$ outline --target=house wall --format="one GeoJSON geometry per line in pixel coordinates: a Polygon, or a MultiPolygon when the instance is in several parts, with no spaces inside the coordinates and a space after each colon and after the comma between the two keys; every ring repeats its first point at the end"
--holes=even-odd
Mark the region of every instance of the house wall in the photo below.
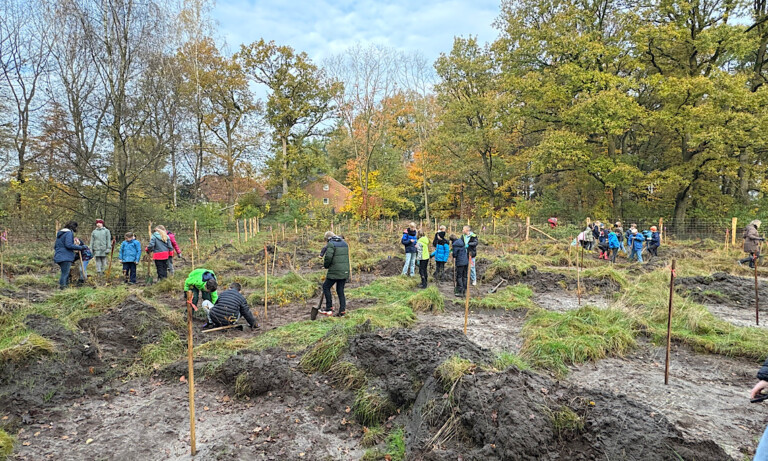
{"type": "Polygon", "coordinates": [[[347,187],[330,177],[326,176],[306,185],[304,190],[322,204],[324,198],[329,198],[329,204],[325,206],[333,207],[334,212],[339,212],[343,207],[351,192],[347,187]],[[324,185],[328,184],[330,190],[324,191],[324,185]]]}

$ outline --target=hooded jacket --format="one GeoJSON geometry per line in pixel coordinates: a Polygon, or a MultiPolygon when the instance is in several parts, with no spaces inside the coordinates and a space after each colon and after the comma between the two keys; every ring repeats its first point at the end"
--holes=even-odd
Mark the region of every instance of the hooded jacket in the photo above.
{"type": "Polygon", "coordinates": [[[417,231],[413,229],[408,228],[403,234],[401,241],[405,248],[405,253],[417,253],[416,245],[417,239],[416,234],[417,236],[417,231]]]}
{"type": "Polygon", "coordinates": [[[152,252],[153,260],[167,260],[171,256],[173,252],[173,248],[169,236],[166,242],[163,241],[161,236],[159,232],[153,233],[149,244],[147,248],[148,251],[152,252]]]}
{"type": "Polygon", "coordinates": [[[429,244],[429,240],[427,236],[422,236],[417,242],[417,249],[420,251],[419,256],[419,260],[426,260],[430,259],[429,244]]]}
{"type": "Polygon", "coordinates": [[[467,248],[462,238],[458,238],[453,242],[452,247],[453,257],[455,261],[455,266],[468,266],[469,262],[467,248]]]}
{"type": "Polygon", "coordinates": [[[620,243],[618,237],[619,233],[618,235],[616,232],[610,232],[608,236],[608,245],[610,249],[616,249],[620,248],[620,243]]]}
{"type": "Polygon", "coordinates": [[[214,305],[210,310],[209,315],[213,323],[217,326],[224,326],[236,323],[240,316],[244,317],[250,327],[255,327],[257,323],[248,305],[246,298],[238,290],[229,289],[222,292],[218,297],[214,305]]]}
{"type": "Polygon", "coordinates": [[[69,229],[63,228],[57,232],[54,248],[54,262],[58,264],[64,262],[72,262],[76,260],[75,251],[81,251],[85,249],[85,246],[74,244],[74,233],[69,229]]]}
{"type": "Polygon", "coordinates": [[[645,239],[642,234],[643,233],[638,232],[637,234],[632,234],[631,241],[632,247],[635,251],[639,253],[642,251],[643,247],[643,243],[645,239]]]}
{"type": "Polygon", "coordinates": [[[349,248],[347,243],[339,236],[333,236],[328,242],[323,262],[324,268],[328,270],[325,278],[335,280],[345,280],[349,278],[350,274],[349,248]]]}
{"type": "Polygon", "coordinates": [[[650,241],[649,239],[648,246],[650,248],[658,248],[660,245],[660,236],[658,232],[651,232],[650,241]]]}
{"type": "MultiPolygon", "coordinates": [[[[214,272],[210,270],[202,268],[199,268],[194,270],[190,273],[185,281],[184,288],[184,292],[188,291],[193,287],[202,292],[205,288],[206,283],[210,278],[217,280],[214,272]]],[[[211,293],[211,302],[215,304],[218,298],[218,293],[215,291],[211,293]]]]}
{"type": "Polygon", "coordinates": [[[470,232],[470,235],[462,235],[462,239],[467,249],[469,256],[475,258],[477,254],[478,238],[474,232],[470,232]]]}
{"type": "Polygon", "coordinates": [[[111,232],[105,227],[99,228],[97,227],[92,231],[90,243],[90,247],[95,258],[96,257],[106,257],[111,247],[111,239],[112,241],[111,232]]]}
{"type": "Polygon", "coordinates": [[[435,251],[431,252],[431,256],[435,257],[435,262],[447,262],[451,252],[451,248],[449,243],[446,240],[445,243],[439,244],[437,245],[435,251]]]}
{"type": "Polygon", "coordinates": [[[119,252],[119,259],[126,263],[134,262],[139,264],[141,256],[141,251],[142,251],[140,242],[136,239],[129,241],[123,241],[120,247],[119,252]]]}
{"type": "MultiPolygon", "coordinates": [[[[181,255],[181,250],[176,241],[174,233],[168,232],[167,234],[168,236],[173,249],[176,253],[177,255],[181,255]]],[[[172,253],[171,255],[168,256],[172,256],[172,253]]]]}
{"type": "Polygon", "coordinates": [[[754,222],[748,225],[745,229],[743,237],[744,239],[744,246],[743,250],[748,253],[757,253],[759,250],[759,246],[760,238],[758,230],[754,222]]]}

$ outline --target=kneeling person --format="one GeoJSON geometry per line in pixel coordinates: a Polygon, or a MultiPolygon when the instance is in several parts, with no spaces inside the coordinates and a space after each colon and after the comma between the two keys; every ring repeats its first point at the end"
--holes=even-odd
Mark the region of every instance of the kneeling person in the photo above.
{"type": "Polygon", "coordinates": [[[218,296],[217,291],[217,280],[214,272],[203,268],[199,268],[194,270],[190,273],[185,281],[184,290],[186,294],[187,300],[196,306],[201,295],[204,301],[205,299],[215,305],[218,296]]]}
{"type": "MultiPolygon", "coordinates": [[[[246,298],[240,293],[241,289],[241,285],[235,282],[230,284],[228,289],[220,293],[216,302],[206,313],[208,318],[207,328],[221,327],[235,324],[242,316],[246,320],[248,324],[252,329],[259,328],[258,322],[253,315],[248,305],[246,298]]],[[[203,302],[204,306],[208,303],[203,302]]]]}

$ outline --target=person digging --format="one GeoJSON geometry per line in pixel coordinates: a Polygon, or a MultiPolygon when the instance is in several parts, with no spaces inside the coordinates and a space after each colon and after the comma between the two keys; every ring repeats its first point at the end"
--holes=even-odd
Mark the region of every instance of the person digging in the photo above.
{"type": "Polygon", "coordinates": [[[346,301],[344,289],[346,282],[350,275],[349,247],[343,239],[329,230],[324,236],[327,242],[326,251],[323,257],[323,263],[324,267],[327,271],[326,278],[322,286],[323,292],[326,302],[326,306],[318,312],[323,315],[329,316],[333,315],[331,288],[336,284],[336,290],[339,300],[339,309],[337,316],[341,317],[345,315],[346,311],[346,301]]]}
{"type": "Polygon", "coordinates": [[[251,329],[258,329],[259,326],[257,321],[248,305],[246,298],[241,293],[241,285],[235,282],[230,284],[228,289],[220,293],[215,304],[211,304],[208,300],[203,301],[202,306],[207,316],[207,323],[201,328],[206,329],[223,327],[236,324],[242,316],[245,319],[251,329]]]}
{"type": "Polygon", "coordinates": [[[197,310],[197,304],[200,297],[205,301],[209,301],[214,306],[218,298],[217,288],[218,288],[216,277],[213,271],[202,268],[191,271],[184,283],[184,290],[187,303],[191,303],[194,310],[197,310]]]}

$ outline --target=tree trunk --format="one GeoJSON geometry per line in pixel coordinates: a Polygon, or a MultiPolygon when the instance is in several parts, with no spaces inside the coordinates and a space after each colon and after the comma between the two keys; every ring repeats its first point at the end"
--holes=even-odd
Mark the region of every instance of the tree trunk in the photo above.
{"type": "Polygon", "coordinates": [[[17,211],[22,212],[22,192],[23,186],[25,182],[25,171],[26,163],[24,160],[24,154],[21,152],[19,152],[19,163],[17,171],[16,178],[19,184],[19,189],[16,193],[16,207],[17,211]]]}
{"type": "Polygon", "coordinates": [[[685,232],[686,228],[685,220],[688,206],[690,201],[689,192],[691,188],[690,184],[675,196],[674,219],[674,228],[675,232],[685,232]]]}
{"type": "Polygon", "coordinates": [[[283,195],[288,195],[288,167],[287,142],[287,136],[281,136],[283,157],[282,187],[282,191],[283,195]]]}

